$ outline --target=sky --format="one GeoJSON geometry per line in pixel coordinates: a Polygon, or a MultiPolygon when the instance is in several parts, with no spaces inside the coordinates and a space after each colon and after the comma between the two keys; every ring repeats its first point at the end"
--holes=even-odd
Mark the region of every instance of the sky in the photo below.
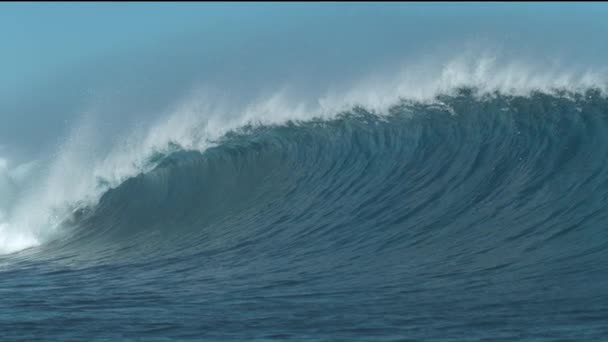
{"type": "Polygon", "coordinates": [[[508,57],[527,59],[542,64],[558,59],[569,66],[603,66],[608,59],[608,3],[598,3],[259,3],[15,3],[0,3],[0,155],[36,155],[48,153],[84,115],[96,115],[100,121],[100,134],[120,134],[133,124],[158,115],[193,88],[202,84],[217,87],[237,102],[286,85],[301,93],[317,96],[330,87],[345,85],[368,73],[390,73],[394,66],[427,56],[453,53],[474,46],[495,49],[508,57]]]}

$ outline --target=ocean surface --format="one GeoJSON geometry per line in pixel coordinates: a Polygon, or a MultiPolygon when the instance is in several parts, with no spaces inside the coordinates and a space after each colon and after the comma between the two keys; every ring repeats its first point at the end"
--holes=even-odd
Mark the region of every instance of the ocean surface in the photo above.
{"type": "Polygon", "coordinates": [[[431,100],[396,100],[383,112],[357,105],[322,116],[286,116],[276,122],[234,121],[209,139],[210,121],[204,126],[190,125],[182,118],[153,133],[155,145],[144,139],[136,158],[124,158],[127,148],[111,150],[97,165],[68,148],[44,172],[43,191],[17,188],[18,175],[26,174],[25,167],[0,180],[4,196],[22,199],[0,218],[0,340],[138,340],[145,341],[192,340],[491,341],[599,341],[608,339],[608,100],[602,90],[593,87],[522,92],[481,91],[466,86],[436,94],[431,100]],[[176,138],[180,122],[187,126],[191,144],[175,138],[159,139],[163,132],[176,138]],[[74,159],[92,167],[74,168],[74,159]]]}

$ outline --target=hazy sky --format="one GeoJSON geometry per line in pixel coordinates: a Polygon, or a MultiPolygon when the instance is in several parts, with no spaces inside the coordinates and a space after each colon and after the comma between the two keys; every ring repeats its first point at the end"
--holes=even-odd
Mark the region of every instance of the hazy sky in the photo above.
{"type": "Polygon", "coordinates": [[[125,122],[145,120],[169,105],[196,84],[212,84],[230,93],[235,99],[246,98],[266,89],[288,84],[303,92],[321,92],[330,85],[343,84],[369,72],[390,70],[391,66],[423,53],[447,53],[461,49],[470,44],[500,48],[504,54],[536,60],[558,58],[574,65],[602,65],[608,56],[608,3],[446,3],[416,4],[371,3],[367,4],[323,3],[181,3],[0,3],[0,153],[9,149],[37,153],[56,143],[83,112],[94,110],[109,123],[108,134],[128,126],[125,122]]]}

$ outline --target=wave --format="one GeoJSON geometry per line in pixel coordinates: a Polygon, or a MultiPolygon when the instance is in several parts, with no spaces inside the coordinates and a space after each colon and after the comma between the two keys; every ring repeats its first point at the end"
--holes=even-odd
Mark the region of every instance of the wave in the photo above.
{"type": "MultiPolygon", "coordinates": [[[[266,208],[289,202],[288,213],[300,208],[329,215],[351,215],[346,206],[352,205],[359,214],[388,216],[376,224],[388,225],[411,220],[424,225],[425,219],[415,216],[443,217],[442,211],[461,213],[461,220],[484,220],[483,216],[464,216],[489,197],[511,194],[494,199],[500,208],[540,194],[525,187],[534,184],[545,192],[554,177],[567,175],[557,171],[566,151],[578,148],[579,140],[600,139],[592,123],[602,128],[606,89],[602,72],[558,72],[553,69],[539,71],[520,63],[500,64],[494,56],[477,58],[456,58],[438,68],[435,62],[405,68],[393,78],[366,79],[346,91],[335,90],[313,101],[294,100],[287,89],[242,106],[233,106],[220,93],[205,89],[194,93],[162,119],[109,146],[95,146],[95,124],[86,122],[77,126],[56,155],[27,182],[7,182],[9,170],[5,164],[0,165],[0,186],[6,203],[0,203],[0,252],[10,253],[52,241],[69,241],[83,232],[105,238],[114,235],[159,231],[164,236],[168,222],[192,234],[196,225],[220,225],[219,220],[235,220],[246,213],[261,218],[266,208]],[[542,170],[541,159],[551,155],[555,164],[542,170]],[[560,133],[573,138],[573,145],[562,145],[560,133]],[[455,200],[430,209],[430,203],[455,200]],[[318,201],[323,208],[315,208],[312,201],[318,201]]],[[[317,214],[309,215],[318,220],[300,225],[324,226],[317,214]]],[[[385,239],[401,239],[397,233],[385,235],[385,239]]],[[[576,180],[568,178],[570,188],[578,186],[576,180]]],[[[239,234],[255,234],[253,230],[244,228],[239,234]]],[[[584,158],[584,150],[571,158],[584,158]]]]}
{"type": "MultiPolygon", "coordinates": [[[[509,267],[524,269],[541,262],[545,273],[554,268],[574,267],[590,259],[607,257],[607,241],[603,226],[607,221],[608,173],[604,160],[608,153],[608,100],[597,90],[562,95],[537,92],[526,96],[494,94],[479,98],[473,88],[462,88],[453,94],[437,96],[437,103],[401,102],[382,116],[360,107],[331,118],[268,125],[251,125],[227,132],[202,151],[173,142],[140,162],[147,168],[115,185],[106,179],[96,179],[101,193],[94,202],[75,202],[57,224],[59,231],[36,252],[58,258],[65,255],[96,262],[126,258],[132,260],[207,255],[239,255],[235,259],[282,255],[291,261],[334,258],[348,269],[347,259],[381,254],[388,261],[405,260],[399,267],[418,268],[428,264],[449,265],[452,258],[468,271],[509,267]]],[[[371,267],[380,259],[372,258],[356,267],[371,267]]]]}

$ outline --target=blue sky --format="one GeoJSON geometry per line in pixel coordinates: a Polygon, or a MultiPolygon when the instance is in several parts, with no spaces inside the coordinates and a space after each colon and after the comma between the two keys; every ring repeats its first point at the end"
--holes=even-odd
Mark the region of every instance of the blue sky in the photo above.
{"type": "Polygon", "coordinates": [[[422,51],[442,53],[462,49],[466,42],[494,45],[515,56],[527,56],[532,59],[559,58],[577,64],[592,65],[605,63],[608,52],[608,3],[401,3],[297,3],[111,3],[1,3],[0,9],[0,145],[18,146],[34,152],[44,142],[56,142],[92,101],[100,101],[99,110],[118,128],[122,119],[138,120],[170,103],[199,81],[214,84],[233,92],[236,98],[279,84],[292,84],[304,91],[314,92],[328,84],[343,83],[373,70],[384,69],[422,51]]]}

